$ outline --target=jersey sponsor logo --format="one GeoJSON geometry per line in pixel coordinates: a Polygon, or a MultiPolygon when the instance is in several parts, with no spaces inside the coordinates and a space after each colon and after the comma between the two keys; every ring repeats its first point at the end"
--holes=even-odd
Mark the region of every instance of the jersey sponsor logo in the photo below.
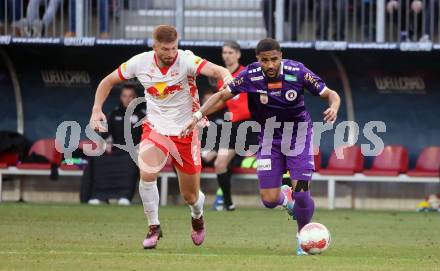
{"type": "Polygon", "coordinates": [[[242,77],[238,78],[238,77],[234,79],[233,80],[231,83],[232,86],[237,86],[241,85],[244,81],[244,78],[242,77]]]}
{"type": "Polygon", "coordinates": [[[263,104],[267,104],[268,102],[268,95],[266,94],[260,94],[260,102],[263,104]]]}
{"type": "Polygon", "coordinates": [[[259,93],[267,94],[267,91],[263,90],[261,90],[257,89],[256,92],[259,93]]]}
{"type": "Polygon", "coordinates": [[[248,72],[249,74],[254,73],[261,71],[261,67],[257,67],[259,68],[253,69],[248,70],[248,72]]]}
{"type": "Polygon", "coordinates": [[[312,84],[315,88],[319,89],[319,84],[315,78],[313,77],[311,73],[307,73],[304,75],[304,79],[312,84]]]}
{"type": "Polygon", "coordinates": [[[146,89],[146,92],[152,96],[159,99],[164,99],[175,92],[183,90],[183,87],[181,83],[180,83],[170,86],[163,82],[158,82],[160,83],[157,83],[153,86],[146,89]]]}
{"type": "Polygon", "coordinates": [[[268,171],[272,169],[271,166],[271,159],[258,159],[257,162],[257,171],[268,171]]]}
{"type": "Polygon", "coordinates": [[[284,78],[286,81],[296,82],[297,81],[297,77],[296,75],[286,74],[284,78]]]}
{"type": "Polygon", "coordinates": [[[297,92],[294,90],[288,90],[285,94],[285,98],[289,101],[294,101],[297,97],[297,92]]]}
{"type": "Polygon", "coordinates": [[[298,71],[301,70],[297,67],[288,66],[284,66],[284,69],[290,71],[298,71]]]}
{"type": "Polygon", "coordinates": [[[310,177],[312,174],[313,173],[304,173],[301,175],[310,177]]]}
{"type": "Polygon", "coordinates": [[[276,82],[268,83],[268,88],[271,89],[278,89],[282,88],[282,83],[283,82],[280,81],[276,82]]]}
{"type": "Polygon", "coordinates": [[[275,96],[281,96],[281,90],[277,91],[274,91],[269,93],[270,95],[275,96]]]}
{"type": "Polygon", "coordinates": [[[177,70],[172,70],[170,73],[171,77],[174,77],[179,75],[179,71],[177,70]]]}
{"type": "Polygon", "coordinates": [[[258,76],[254,77],[251,77],[250,80],[254,82],[255,81],[263,80],[265,78],[262,76],[258,76]]]}

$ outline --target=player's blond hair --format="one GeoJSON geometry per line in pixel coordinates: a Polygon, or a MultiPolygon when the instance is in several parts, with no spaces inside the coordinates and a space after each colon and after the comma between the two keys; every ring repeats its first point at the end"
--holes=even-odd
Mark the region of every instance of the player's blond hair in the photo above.
{"type": "Polygon", "coordinates": [[[159,25],[154,28],[153,33],[153,37],[154,41],[160,42],[163,43],[168,43],[176,41],[178,37],[177,31],[174,26],[168,25],[159,25]]]}

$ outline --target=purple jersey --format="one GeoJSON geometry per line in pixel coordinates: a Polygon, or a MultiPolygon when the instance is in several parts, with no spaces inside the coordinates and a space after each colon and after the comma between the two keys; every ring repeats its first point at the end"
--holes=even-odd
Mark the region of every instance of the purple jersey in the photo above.
{"type": "MultiPolygon", "coordinates": [[[[229,86],[233,94],[243,93],[248,93],[249,109],[253,118],[262,125],[262,133],[264,130],[264,125],[267,119],[275,116],[277,122],[294,122],[296,124],[300,122],[311,122],[311,118],[305,107],[304,98],[304,91],[305,89],[314,95],[319,95],[325,90],[325,83],[316,75],[307,68],[301,63],[293,60],[283,59],[281,63],[279,78],[269,80],[263,72],[258,62],[253,63],[240,73],[229,86]]],[[[280,129],[275,129],[274,138],[281,138],[283,125],[280,129]]]]}

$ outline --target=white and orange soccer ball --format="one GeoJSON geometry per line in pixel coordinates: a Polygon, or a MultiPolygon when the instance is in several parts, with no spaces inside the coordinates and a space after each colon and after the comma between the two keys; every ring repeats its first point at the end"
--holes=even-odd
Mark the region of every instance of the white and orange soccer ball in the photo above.
{"type": "Polygon", "coordinates": [[[319,223],[309,223],[302,228],[298,235],[299,241],[300,246],[306,253],[314,255],[315,254],[319,254],[326,250],[329,247],[331,239],[330,233],[327,228],[323,225],[319,223]]]}

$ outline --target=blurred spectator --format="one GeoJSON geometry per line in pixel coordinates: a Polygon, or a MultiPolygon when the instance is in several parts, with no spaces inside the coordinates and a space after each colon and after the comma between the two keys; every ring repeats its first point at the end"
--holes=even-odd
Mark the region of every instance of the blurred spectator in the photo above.
{"type": "MultiPolygon", "coordinates": [[[[304,15],[305,9],[305,0],[285,0],[284,5],[284,21],[289,23],[289,30],[290,40],[295,41],[298,39],[298,28],[300,28],[303,22],[304,15]],[[297,17],[298,11],[299,9],[300,18],[297,17]],[[291,22],[288,21],[291,20],[291,22]]],[[[267,33],[267,37],[275,38],[275,15],[274,15],[276,4],[276,0],[263,0],[263,13],[265,26],[267,33]]]]}
{"type": "Polygon", "coordinates": [[[28,4],[27,9],[26,19],[24,19],[22,24],[23,30],[26,36],[41,37],[47,29],[50,24],[54,20],[56,13],[60,6],[61,0],[49,0],[49,2],[42,0],[30,0],[28,4]],[[46,8],[44,13],[42,19],[40,19],[39,10],[43,4],[46,8]]]}
{"type": "MultiPolygon", "coordinates": [[[[248,107],[248,98],[246,93],[242,93],[237,95],[225,103],[217,105],[218,110],[225,106],[228,109],[230,118],[227,121],[231,128],[229,142],[220,141],[220,135],[224,133],[223,128],[227,129],[225,123],[222,115],[213,116],[209,119],[218,125],[217,130],[216,146],[212,152],[202,154],[203,161],[207,163],[213,163],[214,168],[217,175],[218,184],[222,191],[224,200],[222,206],[216,206],[216,210],[223,210],[232,211],[236,209],[233,203],[231,193],[231,183],[232,167],[233,163],[242,158],[237,156],[235,150],[237,138],[239,136],[238,131],[239,126],[245,121],[250,119],[251,116],[248,107]],[[218,119],[212,119],[216,117],[218,119]]],[[[239,63],[241,55],[240,46],[236,41],[225,41],[222,50],[222,58],[228,71],[235,77],[246,68],[239,63]]],[[[251,132],[246,131],[246,140],[245,144],[255,144],[256,140],[255,135],[251,132]]],[[[223,86],[223,82],[219,81],[216,88],[219,89],[223,86]]],[[[205,94],[204,98],[207,99],[207,95],[205,94]]]]}
{"type": "MultiPolygon", "coordinates": [[[[125,115],[129,104],[137,97],[135,88],[131,85],[124,85],[121,91],[120,99],[120,103],[110,114],[107,119],[108,125],[108,132],[102,136],[107,139],[107,149],[105,155],[98,157],[91,157],[89,164],[86,168],[82,179],[81,190],[81,202],[87,202],[93,205],[108,201],[111,198],[118,198],[118,205],[129,205],[134,194],[139,177],[139,173],[136,165],[127,152],[116,147],[115,144],[126,145],[124,130],[125,115]]],[[[145,103],[141,105],[137,106],[129,119],[131,128],[131,138],[135,147],[140,142],[142,130],[142,126],[138,125],[145,116],[145,103]]]]}
{"type": "Polygon", "coordinates": [[[396,26],[400,23],[400,29],[397,30],[400,31],[400,41],[404,41],[417,40],[422,31],[421,30],[422,25],[421,21],[422,18],[423,4],[421,0],[410,0],[406,1],[402,0],[389,0],[387,3],[386,9],[389,15],[396,26]],[[414,21],[418,21],[416,25],[414,25],[414,21]],[[409,17],[407,22],[407,12],[409,17]]]}
{"type": "Polygon", "coordinates": [[[11,22],[12,28],[12,35],[17,36],[21,36],[20,22],[22,13],[22,0],[0,0],[0,35],[6,34],[7,32],[6,26],[7,22],[11,22]],[[8,18],[5,17],[7,13],[8,18]]]}
{"type": "Polygon", "coordinates": [[[356,7],[356,11],[358,14],[358,20],[362,28],[363,33],[363,37],[360,42],[371,42],[375,40],[375,14],[376,10],[375,1],[371,0],[363,0],[359,2],[358,2],[356,7]],[[372,21],[369,20],[372,19],[372,21]]]}
{"type": "Polygon", "coordinates": [[[425,17],[425,28],[424,35],[421,37],[420,42],[427,42],[431,41],[431,40],[434,35],[434,29],[439,19],[439,0],[427,0],[425,7],[426,16],[425,17]]]}
{"type": "Polygon", "coordinates": [[[317,40],[329,40],[329,34],[331,30],[329,26],[332,25],[334,35],[332,40],[345,40],[345,13],[348,2],[347,0],[335,0],[331,1],[327,0],[317,0],[317,15],[318,19],[317,24],[317,40]]]}
{"type": "MultiPolygon", "coordinates": [[[[118,148],[112,145],[115,144],[126,145],[124,133],[124,118],[127,108],[131,101],[137,98],[136,90],[135,90],[134,86],[127,84],[122,88],[120,98],[120,103],[110,114],[107,119],[108,123],[108,134],[104,137],[107,137],[108,147],[108,152],[123,151],[118,148]]],[[[130,121],[132,126],[131,133],[134,145],[139,144],[141,139],[142,129],[141,125],[134,127],[143,117],[144,119],[146,113],[145,108],[136,107],[134,111],[132,116],[130,116],[130,121]]]]}
{"type": "MultiPolygon", "coordinates": [[[[109,29],[109,21],[110,9],[109,0],[98,0],[97,3],[99,26],[100,38],[110,38],[109,29]]],[[[76,1],[70,0],[69,7],[69,30],[65,36],[68,37],[74,37],[76,34],[76,1]]],[[[119,3],[119,1],[112,1],[113,7],[113,11],[115,11],[117,7],[116,8],[116,3],[119,3]]],[[[82,0],[84,3],[84,7],[89,6],[89,0],[82,0]]]]}

